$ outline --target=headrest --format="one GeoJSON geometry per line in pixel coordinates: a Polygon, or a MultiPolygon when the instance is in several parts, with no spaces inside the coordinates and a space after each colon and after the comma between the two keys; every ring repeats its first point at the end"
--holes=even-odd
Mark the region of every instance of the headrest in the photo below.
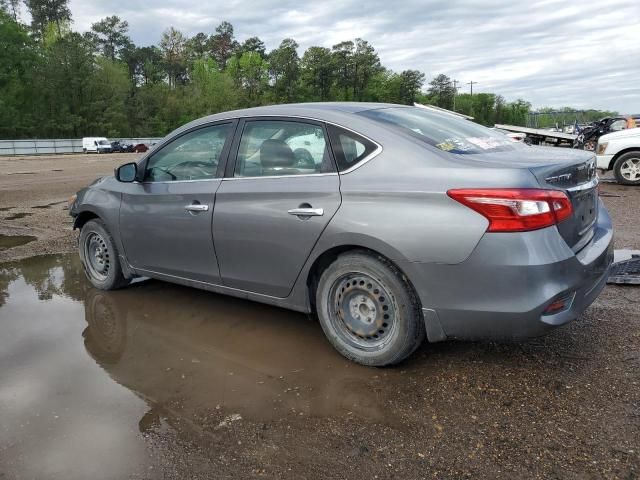
{"type": "Polygon", "coordinates": [[[284,167],[289,167],[295,164],[295,158],[292,150],[283,140],[277,139],[268,139],[263,142],[260,148],[260,161],[263,168],[284,167]]]}

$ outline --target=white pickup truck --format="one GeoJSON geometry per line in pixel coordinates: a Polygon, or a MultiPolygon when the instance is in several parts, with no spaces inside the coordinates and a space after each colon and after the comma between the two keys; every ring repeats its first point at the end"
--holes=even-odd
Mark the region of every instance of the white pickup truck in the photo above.
{"type": "Polygon", "coordinates": [[[600,137],[596,148],[597,160],[597,167],[604,171],[613,170],[616,179],[618,183],[628,185],[640,185],[640,128],[631,128],[607,134],[600,137]]]}

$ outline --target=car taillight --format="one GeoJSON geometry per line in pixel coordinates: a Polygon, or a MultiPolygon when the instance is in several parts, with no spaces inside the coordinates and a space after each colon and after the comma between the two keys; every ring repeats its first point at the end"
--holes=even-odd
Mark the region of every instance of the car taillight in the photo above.
{"type": "Polygon", "coordinates": [[[510,232],[529,231],[543,228],[554,225],[571,216],[573,210],[570,200],[564,192],[556,190],[534,189],[454,189],[447,192],[450,197],[483,215],[489,220],[488,232],[510,232]]]}

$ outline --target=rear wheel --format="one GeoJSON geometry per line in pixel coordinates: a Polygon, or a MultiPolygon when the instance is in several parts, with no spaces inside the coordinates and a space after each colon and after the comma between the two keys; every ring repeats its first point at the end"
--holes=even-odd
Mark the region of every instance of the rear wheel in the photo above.
{"type": "Polygon", "coordinates": [[[411,286],[395,266],[382,257],[359,251],[341,254],[321,275],[316,295],[317,313],[324,332],[331,343],[342,355],[361,364],[371,366],[382,366],[398,363],[411,354],[425,339],[425,330],[418,301],[411,286]]]}
{"type": "Polygon", "coordinates": [[[633,152],[628,152],[620,156],[616,161],[613,168],[616,179],[618,183],[628,185],[640,185],[640,151],[631,151],[633,152]]]}
{"type": "Polygon", "coordinates": [[[111,290],[124,287],[129,284],[129,280],[124,277],[120,263],[116,246],[112,237],[101,220],[94,219],[87,222],[82,228],[79,241],[80,256],[88,279],[94,287],[104,290],[111,290]]]}

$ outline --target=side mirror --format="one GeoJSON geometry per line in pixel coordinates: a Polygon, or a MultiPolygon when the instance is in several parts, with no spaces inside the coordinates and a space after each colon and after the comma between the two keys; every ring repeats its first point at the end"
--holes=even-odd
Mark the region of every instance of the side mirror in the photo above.
{"type": "Polygon", "coordinates": [[[115,178],[121,182],[130,183],[136,180],[137,172],[137,164],[133,162],[125,164],[115,169],[115,178]]]}

